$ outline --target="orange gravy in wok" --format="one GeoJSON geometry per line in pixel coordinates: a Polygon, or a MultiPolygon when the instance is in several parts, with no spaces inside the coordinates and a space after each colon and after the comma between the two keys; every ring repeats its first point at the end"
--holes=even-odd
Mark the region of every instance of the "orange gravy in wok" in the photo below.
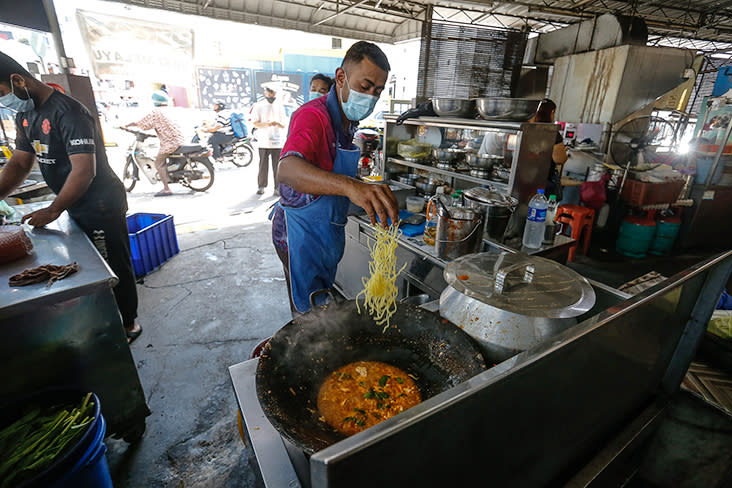
{"type": "Polygon", "coordinates": [[[415,381],[403,370],[382,362],[370,361],[358,361],[344,366],[336,370],[327,377],[318,393],[317,404],[323,420],[337,430],[347,435],[353,435],[420,403],[421,395],[415,381]]]}

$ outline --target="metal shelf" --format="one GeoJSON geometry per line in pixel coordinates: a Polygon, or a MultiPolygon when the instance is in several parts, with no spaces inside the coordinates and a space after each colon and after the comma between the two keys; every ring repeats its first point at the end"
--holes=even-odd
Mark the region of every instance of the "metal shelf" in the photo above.
{"type": "MultiPolygon", "coordinates": [[[[422,116],[404,120],[403,124],[408,125],[420,125],[442,127],[460,129],[473,129],[477,130],[494,129],[517,131],[521,130],[521,125],[527,122],[509,121],[493,121],[477,119],[472,119],[452,117],[422,116]]],[[[397,118],[395,115],[385,115],[384,118],[387,123],[395,123],[397,118]]]]}
{"type": "Polygon", "coordinates": [[[507,183],[484,179],[450,171],[440,169],[432,166],[404,160],[392,157],[388,157],[387,161],[397,164],[438,174],[449,177],[483,185],[487,185],[491,186],[497,190],[507,193],[508,191],[508,185],[507,183]]]}

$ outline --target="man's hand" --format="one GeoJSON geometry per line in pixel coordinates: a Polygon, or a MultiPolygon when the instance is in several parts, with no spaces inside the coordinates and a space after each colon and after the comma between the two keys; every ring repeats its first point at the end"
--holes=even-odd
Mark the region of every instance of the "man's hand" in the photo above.
{"type": "Polygon", "coordinates": [[[282,124],[278,122],[271,122],[271,126],[282,128],[284,128],[286,127],[282,124]]]}
{"type": "Polygon", "coordinates": [[[373,184],[365,183],[355,180],[351,180],[347,194],[348,198],[355,204],[363,208],[368,215],[373,225],[376,225],[376,216],[378,216],[382,226],[387,228],[388,224],[387,215],[391,220],[392,224],[396,225],[399,219],[398,203],[394,195],[387,184],[373,184]]]}
{"type": "Polygon", "coordinates": [[[61,212],[56,210],[50,206],[30,213],[23,216],[22,221],[23,223],[27,221],[31,225],[34,227],[42,227],[54,221],[60,216],[61,212]]]}

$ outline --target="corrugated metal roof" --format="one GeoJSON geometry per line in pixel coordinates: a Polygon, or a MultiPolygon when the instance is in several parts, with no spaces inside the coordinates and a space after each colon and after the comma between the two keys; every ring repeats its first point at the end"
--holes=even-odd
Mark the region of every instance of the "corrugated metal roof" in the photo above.
{"type": "Polygon", "coordinates": [[[705,50],[728,50],[732,45],[732,0],[627,0],[526,0],[504,1],[481,0],[461,1],[412,0],[117,0],[130,4],[261,25],[299,30],[333,36],[363,39],[379,42],[396,42],[420,36],[423,21],[431,14],[434,19],[466,23],[527,29],[537,32],[550,31],[571,23],[605,13],[640,16],[647,22],[652,42],[665,45],[679,45],[705,50]]]}

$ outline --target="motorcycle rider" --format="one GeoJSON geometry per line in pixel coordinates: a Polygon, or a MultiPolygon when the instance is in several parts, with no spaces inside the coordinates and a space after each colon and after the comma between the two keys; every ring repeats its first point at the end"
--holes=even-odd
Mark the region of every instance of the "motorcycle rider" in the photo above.
{"type": "Polygon", "coordinates": [[[128,128],[134,126],[144,130],[154,129],[160,142],[160,148],[155,160],[155,166],[161,181],[163,185],[163,189],[155,194],[156,197],[168,196],[172,195],[169,185],[169,177],[167,169],[167,158],[177,150],[180,146],[185,144],[181,128],[159,108],[168,105],[163,101],[154,101],[155,109],[150,113],[137,122],[132,123],[122,126],[122,128],[128,128]]]}
{"type": "Polygon", "coordinates": [[[224,147],[235,138],[232,127],[228,111],[226,111],[226,106],[222,101],[217,101],[213,108],[216,113],[215,125],[208,129],[201,129],[212,134],[207,142],[211,145],[213,150],[213,156],[217,162],[222,162],[222,148],[224,147]]]}

